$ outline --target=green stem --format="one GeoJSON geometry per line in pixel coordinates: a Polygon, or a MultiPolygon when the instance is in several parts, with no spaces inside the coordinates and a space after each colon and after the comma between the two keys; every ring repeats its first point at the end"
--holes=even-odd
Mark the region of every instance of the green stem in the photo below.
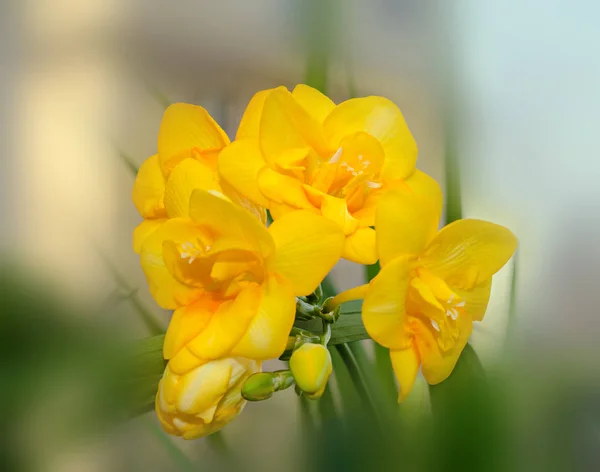
{"type": "Polygon", "coordinates": [[[207,437],[207,441],[210,443],[211,447],[222,459],[230,461],[232,458],[231,451],[221,431],[218,431],[208,436],[207,437]]]}
{"type": "Polygon", "coordinates": [[[178,465],[178,469],[188,471],[195,470],[195,467],[188,457],[176,446],[170,438],[155,422],[148,420],[147,423],[149,429],[162,444],[175,463],[178,465]]]}

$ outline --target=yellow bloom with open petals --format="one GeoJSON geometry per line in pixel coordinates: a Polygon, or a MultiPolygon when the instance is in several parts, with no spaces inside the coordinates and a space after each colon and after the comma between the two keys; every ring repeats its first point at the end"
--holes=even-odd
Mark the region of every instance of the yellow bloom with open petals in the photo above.
{"type": "MultiPolygon", "coordinates": [[[[265,211],[242,196],[227,183],[220,180],[217,170],[219,152],[230,142],[226,134],[203,107],[182,103],[176,103],[169,106],[165,112],[159,129],[158,154],[147,159],[139,168],[132,192],[132,198],[136,208],[144,220],[135,230],[133,240],[134,250],[139,253],[143,241],[151,234],[169,217],[165,203],[167,188],[174,188],[174,185],[168,185],[168,181],[175,180],[176,184],[191,188],[201,188],[207,190],[213,190],[223,193],[237,203],[244,206],[265,222],[265,211]],[[183,170],[177,168],[185,162],[183,170]]],[[[184,212],[189,202],[184,200],[175,203],[178,207],[178,213],[184,212]]]]}
{"type": "Polygon", "coordinates": [[[420,367],[426,380],[431,384],[437,384],[449,376],[470,336],[473,321],[482,321],[489,299],[492,277],[511,257],[517,248],[517,239],[507,228],[489,222],[472,219],[458,220],[437,231],[441,205],[406,190],[395,190],[382,197],[376,210],[377,246],[382,271],[367,285],[353,289],[337,296],[333,303],[339,303],[364,296],[362,316],[366,330],[375,341],[389,349],[394,370],[400,385],[399,402],[410,393],[420,367]]]}
{"type": "Polygon", "coordinates": [[[194,439],[214,433],[236,418],[245,406],[246,402],[241,394],[242,385],[251,375],[261,370],[261,363],[254,360],[236,357],[230,357],[201,363],[183,374],[177,374],[167,366],[160,382],[155,403],[155,410],[163,428],[170,434],[188,439],[194,439]]]}
{"type": "Polygon", "coordinates": [[[275,220],[294,210],[302,209],[322,215],[335,222],[343,231],[346,238],[342,257],[357,262],[369,264],[377,261],[375,233],[373,229],[376,203],[387,190],[406,185],[418,193],[429,194],[438,190],[432,179],[416,169],[417,147],[400,111],[392,102],[382,97],[370,97],[351,99],[336,106],[330,99],[316,90],[305,85],[298,85],[291,93],[284,87],[259,92],[252,99],[242,119],[235,142],[226,147],[221,154],[218,167],[222,177],[241,193],[256,203],[269,208],[275,220]]]}

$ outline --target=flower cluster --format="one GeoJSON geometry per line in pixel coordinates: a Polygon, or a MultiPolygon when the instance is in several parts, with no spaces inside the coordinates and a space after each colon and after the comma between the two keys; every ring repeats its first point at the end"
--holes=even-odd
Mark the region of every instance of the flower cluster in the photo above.
{"type": "Polygon", "coordinates": [[[237,416],[248,399],[263,399],[293,383],[311,399],[321,396],[332,369],[326,345],[329,338],[290,337],[299,307],[307,304],[323,279],[340,257],[367,265],[380,260],[382,271],[371,283],[343,293],[325,303],[329,310],[350,299],[364,298],[363,322],[371,338],[389,349],[400,387],[400,400],[408,394],[420,367],[429,383],[441,382],[450,374],[469,337],[473,321],[482,320],[489,296],[492,276],[508,261],[516,247],[516,239],[508,229],[479,220],[460,220],[437,232],[442,203],[440,187],[432,178],[415,169],[417,147],[398,107],[382,96],[352,99],[336,105],[320,92],[300,84],[291,93],[284,87],[261,91],[250,100],[233,143],[203,107],[180,103],[171,105],[165,112],[158,135],[158,153],[141,165],[133,190],[133,201],[144,220],[134,231],[133,243],[154,299],[162,308],[174,310],[164,343],[164,357],[168,361],[156,399],[156,411],[163,426],[169,433],[191,439],[215,432],[237,416]],[[290,370],[260,374],[262,361],[278,357],[291,349],[290,370]],[[266,209],[275,221],[267,226],[266,209]]]}

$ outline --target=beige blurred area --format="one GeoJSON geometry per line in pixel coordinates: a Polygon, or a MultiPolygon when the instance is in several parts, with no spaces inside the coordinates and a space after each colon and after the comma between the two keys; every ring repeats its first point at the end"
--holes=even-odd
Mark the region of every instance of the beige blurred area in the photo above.
{"type": "MultiPolygon", "coordinates": [[[[154,306],[131,244],[131,233],[140,220],[129,197],[134,177],[119,155],[119,150],[138,164],[156,151],[156,136],[164,107],[157,98],[203,104],[232,137],[249,97],[256,91],[282,84],[291,86],[304,80],[307,51],[305,36],[312,20],[303,17],[309,3],[289,0],[163,1],[153,0],[29,0],[3,5],[1,41],[3,153],[1,164],[1,250],[67,286],[74,301],[102,301],[114,288],[114,281],[98,257],[98,247],[109,256],[146,304],[167,322],[169,316],[154,306]]],[[[359,95],[384,95],[399,105],[420,147],[418,167],[444,184],[445,124],[452,120],[461,159],[465,216],[488,219],[510,227],[520,239],[515,342],[527,352],[575,347],[568,355],[596,353],[600,326],[593,295],[600,279],[598,250],[600,165],[597,156],[598,63],[593,48],[600,36],[584,16],[554,2],[537,11],[533,2],[338,0],[330,32],[333,47],[328,94],[337,102],[347,99],[353,86],[359,95]]],[[[226,428],[226,438],[253,452],[259,463],[268,468],[272,461],[268,441],[277,439],[280,457],[292,456],[299,411],[292,390],[267,402],[249,405],[243,419],[226,428]]],[[[46,470],[168,470],[168,459],[147,427],[155,419],[146,417],[124,427],[111,443],[79,455],[70,455],[46,470]]],[[[485,362],[493,363],[505,348],[512,264],[497,274],[487,319],[474,331],[473,344],[485,362]]],[[[363,283],[363,268],[342,261],[332,272],[339,289],[363,283]]],[[[175,445],[197,460],[211,453],[205,441],[186,442],[175,440],[175,445]]],[[[133,317],[119,320],[133,337],[144,336],[143,326],[133,317]]]]}

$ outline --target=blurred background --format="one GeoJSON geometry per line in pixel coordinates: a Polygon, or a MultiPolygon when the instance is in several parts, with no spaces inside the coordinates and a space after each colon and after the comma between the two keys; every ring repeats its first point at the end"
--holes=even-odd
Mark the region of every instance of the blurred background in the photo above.
{"type": "MultiPolygon", "coordinates": [[[[27,0],[0,3],[0,147],[0,258],[3,345],[1,364],[6,470],[91,471],[122,470],[212,470],[220,466],[234,470],[377,469],[378,447],[412,453],[380,463],[382,470],[422,470],[424,457],[440,459],[429,466],[444,470],[595,470],[600,467],[600,325],[596,298],[600,276],[600,164],[597,132],[600,105],[599,6],[593,1],[359,0],[244,0],[206,1],[27,0]],[[393,406],[393,381],[369,340],[360,343],[377,402],[388,402],[386,417],[397,424],[389,442],[367,441],[373,427],[362,415],[343,416],[343,379],[332,380],[332,401],[339,414],[324,417],[315,405],[303,405],[290,389],[266,402],[249,404],[241,417],[224,430],[219,441],[200,440],[187,442],[163,435],[152,413],[108,422],[117,394],[100,395],[109,405],[100,406],[96,398],[106,385],[96,386],[92,377],[106,367],[83,354],[147,335],[144,311],[165,328],[170,315],[155,307],[130,242],[132,231],[140,221],[130,197],[135,168],[156,151],[157,130],[166,104],[180,100],[204,106],[232,137],[245,106],[256,91],[283,84],[289,87],[306,82],[327,92],[337,103],[353,96],[384,95],[399,105],[419,146],[418,167],[438,180],[464,216],[489,220],[509,227],[521,241],[517,258],[496,275],[487,318],[476,327],[470,343],[478,358],[476,382],[467,376],[437,391],[422,384],[409,403],[393,406]],[[362,441],[368,444],[355,462],[344,463],[344,454],[362,441]],[[223,463],[224,447],[235,462],[223,463]],[[306,417],[313,418],[312,433],[307,433],[306,417]],[[356,432],[346,437],[339,432],[351,428],[356,432]]],[[[342,261],[330,278],[339,290],[363,283],[365,268],[342,261]]],[[[350,410],[361,411],[361,402],[355,397],[350,410]]]]}

